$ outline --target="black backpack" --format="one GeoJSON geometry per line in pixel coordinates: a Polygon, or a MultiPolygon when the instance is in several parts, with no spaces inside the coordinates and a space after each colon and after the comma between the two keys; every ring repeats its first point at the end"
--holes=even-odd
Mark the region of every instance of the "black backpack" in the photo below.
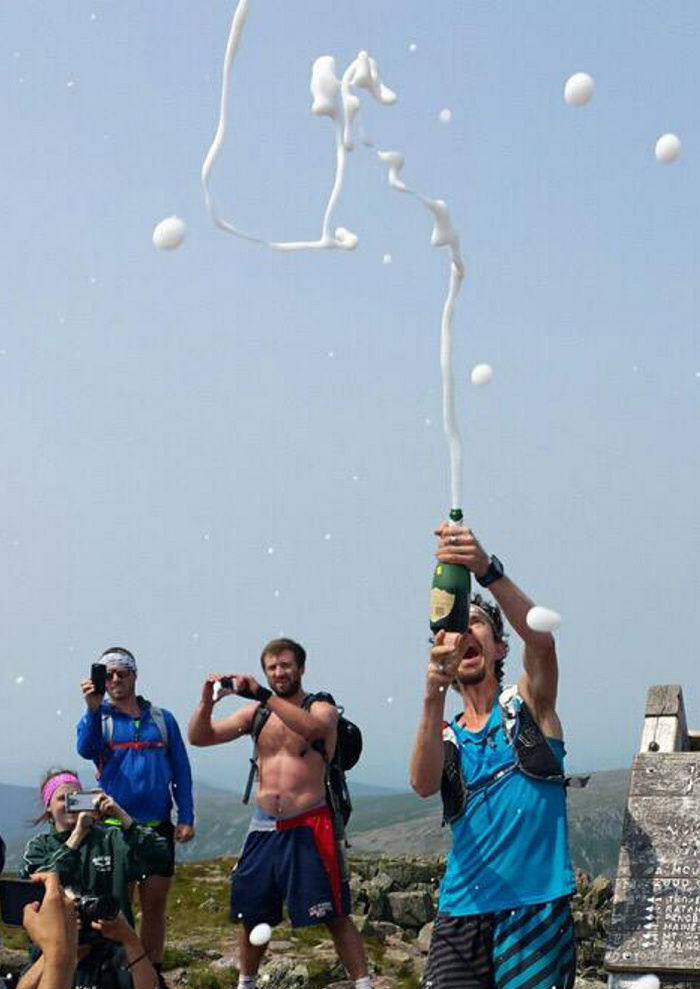
{"type": "MultiPolygon", "coordinates": [[[[302,703],[302,708],[308,710],[315,701],[323,701],[338,707],[340,714],[337,726],[337,740],[333,758],[329,761],[326,756],[323,740],[312,743],[312,747],[322,755],[326,764],[326,797],[336,822],[344,829],[352,812],[352,805],[345,774],[357,764],[362,751],[362,735],[360,730],[355,724],[344,717],[344,709],[336,704],[331,694],[323,692],[306,695],[302,703]]],[[[255,747],[243,800],[244,805],[249,802],[253,784],[257,773],[257,744],[259,736],[271,712],[267,707],[259,706],[255,712],[251,726],[251,735],[255,747]]]]}

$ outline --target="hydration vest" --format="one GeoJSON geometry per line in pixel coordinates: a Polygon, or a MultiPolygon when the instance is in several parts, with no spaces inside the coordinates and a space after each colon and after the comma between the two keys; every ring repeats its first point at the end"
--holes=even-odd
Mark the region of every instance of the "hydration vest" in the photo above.
{"type": "Polygon", "coordinates": [[[557,759],[527,705],[518,694],[516,684],[504,689],[497,698],[501,717],[499,724],[489,731],[485,740],[488,744],[491,735],[498,731],[502,726],[513,754],[513,763],[501,769],[475,786],[470,786],[464,775],[459,741],[451,725],[443,723],[443,742],[444,758],[441,791],[443,807],[443,826],[455,822],[465,811],[469,798],[512,772],[517,771],[531,778],[564,786],[585,787],[590,777],[566,777],[557,759]]]}

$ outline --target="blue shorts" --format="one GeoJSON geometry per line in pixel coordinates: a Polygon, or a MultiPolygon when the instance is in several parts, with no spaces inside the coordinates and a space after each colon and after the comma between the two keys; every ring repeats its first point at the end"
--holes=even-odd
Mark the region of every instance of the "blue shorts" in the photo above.
{"type": "Polygon", "coordinates": [[[292,927],[308,926],[350,914],[349,886],[341,852],[334,833],[332,818],[328,807],[324,805],[293,818],[280,821],[256,810],[238,863],[231,876],[230,915],[232,920],[252,926],[265,922],[273,926],[282,921],[282,905],[286,903],[292,927]]]}
{"type": "Polygon", "coordinates": [[[462,916],[439,914],[435,921],[422,989],[572,989],[574,984],[576,953],[569,896],[544,903],[491,913],[462,916]]]}

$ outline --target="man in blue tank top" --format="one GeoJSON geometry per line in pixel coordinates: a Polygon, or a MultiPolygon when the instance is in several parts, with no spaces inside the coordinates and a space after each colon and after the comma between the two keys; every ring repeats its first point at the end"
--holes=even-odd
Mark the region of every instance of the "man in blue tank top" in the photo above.
{"type": "Polygon", "coordinates": [[[421,719],[411,761],[411,785],[423,798],[442,790],[445,818],[452,826],[453,845],[443,881],[424,979],[424,989],[570,989],[575,979],[575,947],[569,899],[576,886],[568,848],[562,727],[556,712],[558,669],[553,636],[529,629],[525,618],[533,603],[505,573],[500,560],[487,554],[469,528],[444,524],[437,532],[439,561],[465,565],[498,602],[494,606],[477,595],[471,601],[469,630],[463,634],[438,632],[431,652],[421,719]],[[516,687],[502,691],[503,665],[508,649],[501,611],[524,644],[523,669],[516,687]],[[443,721],[446,696],[451,686],[460,693],[464,711],[449,723],[443,721]]]}

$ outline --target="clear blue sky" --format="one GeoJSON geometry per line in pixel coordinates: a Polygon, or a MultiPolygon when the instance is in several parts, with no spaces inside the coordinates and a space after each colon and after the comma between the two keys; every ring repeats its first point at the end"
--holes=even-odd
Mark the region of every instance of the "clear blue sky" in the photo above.
{"type": "MultiPolygon", "coordinates": [[[[361,237],[355,254],[276,255],[217,232],[205,213],[198,174],[216,124],[223,53],[234,2],[4,0],[0,13],[3,127],[0,283],[0,637],[3,715],[0,780],[29,783],[56,760],[76,765],[72,733],[81,708],[77,682],[104,646],[126,644],[140,659],[142,691],[186,721],[206,670],[255,671],[262,642],[283,631],[309,648],[307,687],[331,689],[366,732],[366,751],[358,778],[403,787],[427,655],[427,604],[435,525],[449,506],[448,460],[440,423],[439,316],[447,280],[447,257],[429,246],[430,218],[417,204],[392,192],[372,152],[356,151],[336,219],[361,237]],[[175,254],[158,253],[150,244],[153,225],[171,212],[187,220],[189,239],[175,254]]],[[[334,165],[331,124],[309,114],[310,65],[318,54],[335,54],[340,68],[367,47],[400,97],[395,108],[370,108],[367,123],[378,146],[403,150],[409,184],[450,202],[468,270],[455,321],[459,414],[465,438],[465,513],[486,546],[535,599],[560,611],[561,709],[573,768],[627,766],[638,743],[646,688],[651,683],[680,682],[697,726],[700,352],[698,329],[700,6],[693,0],[658,3],[539,0],[440,0],[440,4],[254,0],[234,76],[229,140],[212,182],[225,215],[266,237],[315,237],[334,165]],[[563,81],[581,69],[597,80],[594,101],[579,111],[563,104],[563,81]],[[655,164],[652,144],[666,130],[682,137],[682,156],[672,167],[655,164]],[[479,391],[469,384],[470,367],[483,360],[494,365],[494,384],[479,391]],[[453,110],[449,126],[437,121],[443,106],[453,110]]],[[[249,753],[246,742],[193,755],[196,774],[234,789],[242,784],[249,753]]],[[[517,677],[520,650],[514,642],[508,676],[517,677]]]]}

